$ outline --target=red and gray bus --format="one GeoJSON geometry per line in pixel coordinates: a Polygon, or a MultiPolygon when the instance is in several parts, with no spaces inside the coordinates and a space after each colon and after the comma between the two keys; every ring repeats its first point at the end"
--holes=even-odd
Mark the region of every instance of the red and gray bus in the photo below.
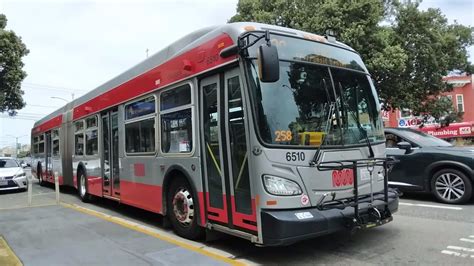
{"type": "Polygon", "coordinates": [[[74,186],[83,202],[98,196],[164,215],[178,235],[191,239],[199,238],[208,230],[214,230],[245,238],[259,245],[282,245],[346,229],[367,228],[384,224],[392,220],[392,213],[398,209],[398,194],[387,187],[387,173],[391,164],[385,157],[384,135],[378,98],[370,76],[358,53],[332,36],[322,36],[287,28],[255,23],[233,23],[196,31],[182,38],[135,66],[36,122],[32,130],[33,172],[41,184],[54,181],[54,174],[58,173],[60,186],[74,186]]]}

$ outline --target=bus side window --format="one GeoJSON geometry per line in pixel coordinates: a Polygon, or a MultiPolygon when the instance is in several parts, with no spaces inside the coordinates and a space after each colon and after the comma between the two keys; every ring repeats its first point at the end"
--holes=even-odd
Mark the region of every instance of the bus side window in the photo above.
{"type": "Polygon", "coordinates": [[[161,94],[160,104],[161,128],[161,148],[163,153],[187,153],[191,152],[193,144],[192,143],[192,121],[191,98],[191,87],[187,84],[177,88],[166,91],[161,94]]]}
{"type": "Polygon", "coordinates": [[[86,119],[85,140],[86,155],[98,155],[98,123],[97,118],[95,115],[91,117],[86,119]]]}
{"type": "Polygon", "coordinates": [[[38,153],[44,153],[45,150],[44,135],[40,135],[39,138],[38,149],[38,153]]]}
{"type": "Polygon", "coordinates": [[[59,143],[59,129],[57,129],[52,131],[52,155],[55,156],[59,156],[59,148],[60,150],[59,143]]]}
{"type": "Polygon", "coordinates": [[[79,155],[80,156],[84,155],[84,122],[85,121],[81,120],[75,123],[75,138],[74,136],[75,144],[75,155],[79,155]]]}
{"type": "Polygon", "coordinates": [[[155,123],[156,101],[154,96],[149,96],[144,99],[139,100],[126,105],[125,106],[125,141],[126,153],[155,153],[155,123]]]}

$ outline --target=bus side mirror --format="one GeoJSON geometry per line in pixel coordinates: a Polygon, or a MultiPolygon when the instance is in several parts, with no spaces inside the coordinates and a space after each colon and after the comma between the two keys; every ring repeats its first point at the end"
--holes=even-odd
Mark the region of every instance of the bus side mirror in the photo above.
{"type": "Polygon", "coordinates": [[[276,47],[269,44],[264,44],[259,47],[258,57],[258,61],[259,77],[261,82],[275,82],[279,80],[279,73],[280,75],[279,64],[278,51],[276,47]]]}

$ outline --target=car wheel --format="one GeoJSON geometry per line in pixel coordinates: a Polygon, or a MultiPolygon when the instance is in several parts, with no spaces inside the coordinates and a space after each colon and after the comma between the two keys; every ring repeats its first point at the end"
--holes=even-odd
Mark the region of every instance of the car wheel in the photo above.
{"type": "Polygon", "coordinates": [[[87,178],[85,174],[83,172],[79,172],[79,180],[78,191],[80,199],[84,202],[90,202],[92,199],[92,197],[88,192],[87,184],[86,179],[87,178]]]}
{"type": "Polygon", "coordinates": [[[472,194],[472,184],[465,174],[460,171],[453,169],[444,169],[435,173],[431,181],[431,188],[433,193],[438,200],[444,203],[455,204],[459,204],[464,203],[470,199],[472,194]]]}
{"type": "Polygon", "coordinates": [[[173,228],[176,234],[185,238],[194,240],[202,237],[204,233],[204,228],[200,227],[197,222],[197,212],[196,205],[197,201],[195,195],[193,195],[190,185],[183,177],[177,177],[170,185],[167,195],[167,213],[173,228]]]}

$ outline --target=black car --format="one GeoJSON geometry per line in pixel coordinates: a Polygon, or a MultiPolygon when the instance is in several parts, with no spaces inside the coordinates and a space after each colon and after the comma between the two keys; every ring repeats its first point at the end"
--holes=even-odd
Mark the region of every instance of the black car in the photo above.
{"type": "Polygon", "coordinates": [[[398,188],[403,191],[418,191],[431,192],[440,202],[456,204],[468,201],[471,197],[473,192],[474,174],[474,147],[456,147],[445,141],[422,132],[407,128],[386,128],[385,132],[387,152],[387,156],[396,158],[399,162],[394,165],[389,175],[389,185],[398,188]]]}

